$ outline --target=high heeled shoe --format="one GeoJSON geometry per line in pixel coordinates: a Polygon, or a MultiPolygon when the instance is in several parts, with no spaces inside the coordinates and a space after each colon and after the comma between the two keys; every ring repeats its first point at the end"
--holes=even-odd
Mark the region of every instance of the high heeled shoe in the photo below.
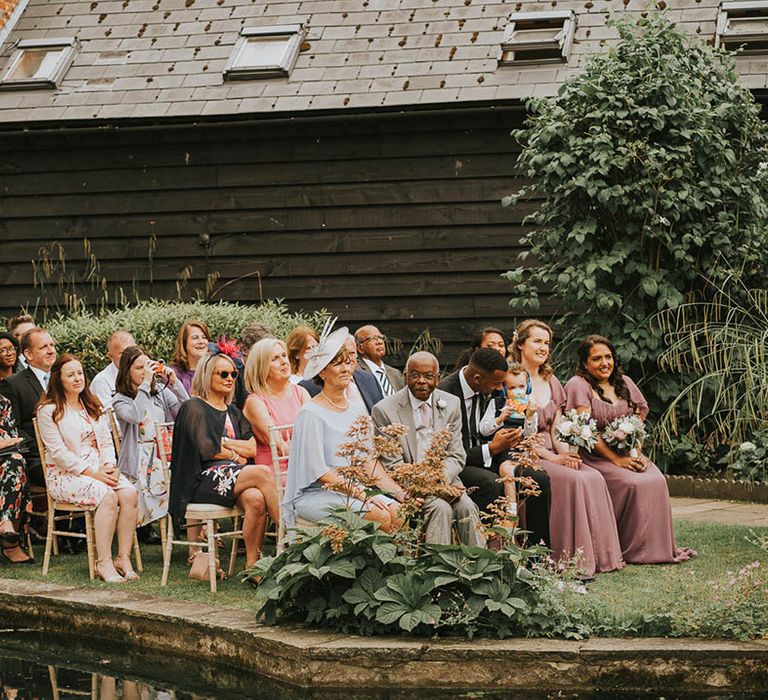
{"type": "Polygon", "coordinates": [[[105,563],[110,560],[96,560],[94,568],[94,572],[97,578],[107,583],[124,583],[126,579],[122,576],[118,574],[114,575],[105,576],[100,570],[99,566],[105,563]]]}
{"type": "Polygon", "coordinates": [[[115,560],[113,564],[117,572],[122,576],[124,581],[133,581],[140,580],[139,576],[132,568],[128,569],[128,568],[122,566],[115,560]]]}

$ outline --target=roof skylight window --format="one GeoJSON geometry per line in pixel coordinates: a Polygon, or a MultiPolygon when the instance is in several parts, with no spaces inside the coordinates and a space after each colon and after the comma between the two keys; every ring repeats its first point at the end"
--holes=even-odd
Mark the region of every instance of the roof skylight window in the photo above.
{"type": "Polygon", "coordinates": [[[742,54],[763,54],[768,53],[768,0],[758,0],[749,2],[741,1],[723,2],[718,15],[715,44],[729,51],[734,51],[740,49],[742,54]]]}
{"type": "Polygon", "coordinates": [[[224,72],[226,79],[247,79],[288,76],[295,64],[305,33],[305,28],[301,24],[266,27],[246,27],[241,30],[241,37],[237,43],[224,72]]]}
{"type": "Polygon", "coordinates": [[[575,23],[573,10],[538,12],[520,12],[512,13],[505,28],[502,44],[502,55],[500,65],[517,64],[533,64],[555,62],[567,62],[573,39],[575,23]]]}
{"type": "Polygon", "coordinates": [[[76,40],[71,37],[28,40],[20,40],[17,44],[9,65],[0,82],[0,89],[37,88],[45,88],[56,87],[58,82],[70,66],[75,54],[76,40]]]}

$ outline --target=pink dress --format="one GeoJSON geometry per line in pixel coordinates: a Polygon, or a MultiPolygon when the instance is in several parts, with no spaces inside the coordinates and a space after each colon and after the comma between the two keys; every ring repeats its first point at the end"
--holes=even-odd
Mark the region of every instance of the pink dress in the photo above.
{"type": "MultiPolygon", "coordinates": [[[[294,424],[302,405],[303,388],[297,385],[290,384],[289,394],[284,398],[279,398],[262,394],[251,394],[249,398],[253,397],[264,403],[275,426],[294,424]]],[[[258,442],[255,463],[272,465],[272,456],[269,444],[258,442]]],[[[282,435],[284,442],[289,443],[292,437],[292,430],[286,430],[282,435]]]]}
{"type": "MultiPolygon", "coordinates": [[[[553,555],[556,560],[578,558],[578,570],[580,575],[591,578],[595,574],[621,569],[624,563],[610,495],[604,479],[600,472],[585,464],[579,469],[574,469],[542,459],[539,464],[549,474],[552,494],[550,514],[550,536],[553,555]]],[[[555,453],[551,432],[552,424],[558,412],[565,405],[566,395],[560,382],[552,375],[549,381],[551,396],[550,401],[538,410],[538,434],[544,447],[555,453]]]]}
{"type": "MultiPolygon", "coordinates": [[[[647,469],[643,472],[635,472],[617,466],[595,453],[581,450],[583,462],[602,473],[609,490],[618,527],[623,557],[626,562],[635,564],[678,563],[696,555],[695,551],[685,548],[677,549],[675,542],[671,508],[666,479],[656,466],[646,459],[647,469]]],[[[639,389],[631,379],[624,374],[624,378],[633,406],[632,410],[626,400],[621,400],[614,404],[600,399],[586,380],[577,376],[570,379],[566,386],[567,409],[588,406],[600,430],[616,418],[626,415],[637,409],[642,420],[648,415],[648,404],[639,389]]]]}

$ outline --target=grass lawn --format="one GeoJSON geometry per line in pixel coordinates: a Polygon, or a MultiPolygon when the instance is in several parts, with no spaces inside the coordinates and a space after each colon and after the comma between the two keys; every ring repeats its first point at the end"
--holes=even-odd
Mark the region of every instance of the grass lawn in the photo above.
{"type": "MultiPolygon", "coordinates": [[[[574,606],[596,608],[617,627],[613,634],[620,634],[623,622],[670,611],[679,618],[694,617],[702,605],[710,604],[717,587],[727,590],[732,575],[747,564],[760,560],[763,587],[768,586],[768,553],[746,539],[750,530],[744,527],[678,520],[676,526],[677,543],[698,550],[698,557],[679,565],[651,566],[628,566],[622,571],[600,575],[588,587],[588,594],[575,596],[574,606]]],[[[174,548],[174,557],[169,584],[166,588],[159,587],[162,564],[160,547],[143,545],[144,570],[140,581],[124,585],[126,589],[155,596],[190,601],[198,601],[227,607],[248,608],[253,606],[253,590],[240,582],[238,576],[219,583],[219,593],[212,595],[206,583],[187,578],[186,553],[182,548],[174,548]]],[[[41,572],[43,548],[35,548],[39,563],[32,566],[13,566],[3,562],[0,566],[0,577],[44,581],[83,588],[91,587],[114,588],[106,583],[88,581],[86,554],[74,556],[66,554],[53,557],[48,577],[43,579],[41,572]]],[[[754,530],[758,534],[768,534],[768,528],[754,530]]],[[[762,631],[762,636],[768,636],[767,629],[762,631]]],[[[242,556],[237,560],[242,565],[242,556]]]]}

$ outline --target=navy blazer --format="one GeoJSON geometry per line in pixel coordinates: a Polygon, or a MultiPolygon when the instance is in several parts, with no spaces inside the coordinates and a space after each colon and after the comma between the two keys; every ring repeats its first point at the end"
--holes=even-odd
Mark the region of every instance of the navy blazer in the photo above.
{"type": "MultiPolygon", "coordinates": [[[[370,372],[366,372],[358,367],[353,371],[353,379],[359,390],[369,414],[375,405],[384,398],[380,385],[374,375],[370,372]]],[[[298,384],[305,388],[312,398],[320,393],[321,389],[313,380],[303,380],[298,384]]]]}

